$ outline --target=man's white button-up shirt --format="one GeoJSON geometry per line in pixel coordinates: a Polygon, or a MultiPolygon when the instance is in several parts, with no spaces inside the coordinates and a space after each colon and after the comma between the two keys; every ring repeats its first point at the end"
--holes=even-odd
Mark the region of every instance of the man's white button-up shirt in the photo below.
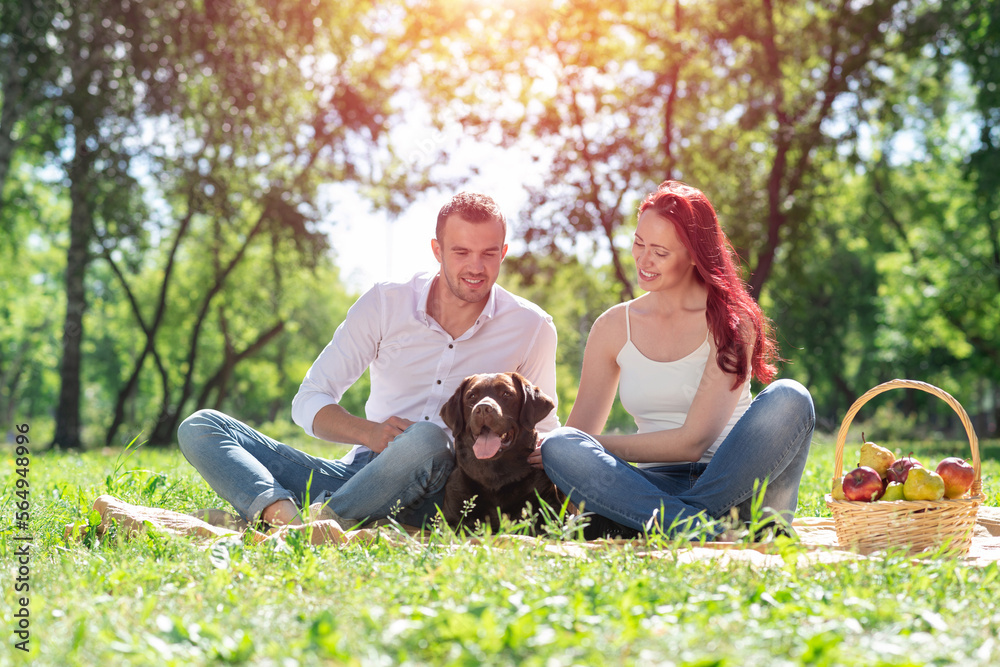
{"type": "MultiPolygon", "coordinates": [[[[447,429],[438,413],[466,376],[479,373],[518,372],[556,401],[555,361],[557,334],[550,316],[534,304],[494,285],[486,306],[475,324],[458,338],[452,338],[427,312],[427,302],[434,275],[420,273],[407,283],[378,283],[356,301],[329,343],[309,369],[292,403],[292,419],[312,436],[314,416],[326,405],[335,404],[368,367],[371,371],[371,390],[366,406],[366,419],[381,423],[393,415],[417,422],[426,420],[447,429]]],[[[542,433],[560,426],[555,408],[537,427],[542,433]]]]}

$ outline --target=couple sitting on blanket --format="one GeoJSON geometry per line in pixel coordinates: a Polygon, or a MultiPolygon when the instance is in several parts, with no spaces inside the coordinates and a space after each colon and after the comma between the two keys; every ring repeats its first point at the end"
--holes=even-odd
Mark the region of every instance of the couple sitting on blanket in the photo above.
{"type": "MultiPolygon", "coordinates": [[[[691,186],[667,180],[641,202],[632,248],[642,297],[611,308],[596,320],[586,345],[579,393],[564,428],[554,410],[538,424],[539,447],[528,457],[609,536],[702,529],[711,537],[721,532],[719,518],[748,518],[756,489],[764,488],[762,503],[774,517],[790,524],[814,426],[814,409],[808,390],[792,380],[775,380],[753,398],[749,389],[752,376],[765,383],[773,380],[775,344],[768,322],[738,276],[732,248],[706,195],[691,186]],[[639,429],[632,435],[602,435],[617,390],[639,429]]],[[[461,192],[440,209],[432,249],[441,270],[401,284],[378,284],[358,299],[306,375],[292,403],[292,417],[311,437],[357,445],[339,461],[319,458],[273,440],[229,416],[201,409],[182,423],[177,434],[183,455],[245,520],[275,526],[301,524],[306,506],[317,503],[349,523],[394,516],[400,523],[419,526],[435,515],[454,462],[453,443],[438,413],[466,375],[516,371],[555,399],[556,330],[548,313],[494,284],[507,250],[505,217],[489,196],[461,192]],[[337,402],[368,367],[372,383],[364,419],[350,414],[337,402]]]]}

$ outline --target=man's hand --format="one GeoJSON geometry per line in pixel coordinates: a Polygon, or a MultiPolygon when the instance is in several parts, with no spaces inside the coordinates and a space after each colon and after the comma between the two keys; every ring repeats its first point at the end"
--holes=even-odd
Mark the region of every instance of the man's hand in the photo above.
{"type": "Polygon", "coordinates": [[[373,423],[366,442],[364,444],[370,449],[377,453],[382,452],[395,437],[403,432],[415,422],[394,416],[381,423],[373,423]]]}
{"type": "Polygon", "coordinates": [[[543,439],[542,435],[538,433],[535,449],[531,452],[527,458],[528,463],[533,467],[539,469],[544,469],[543,462],[542,464],[541,446],[543,439]]]}
{"type": "Polygon", "coordinates": [[[338,404],[331,404],[322,408],[314,419],[313,430],[316,437],[338,443],[363,445],[377,453],[382,452],[395,437],[415,423],[395,415],[380,423],[353,416],[338,404]]]}

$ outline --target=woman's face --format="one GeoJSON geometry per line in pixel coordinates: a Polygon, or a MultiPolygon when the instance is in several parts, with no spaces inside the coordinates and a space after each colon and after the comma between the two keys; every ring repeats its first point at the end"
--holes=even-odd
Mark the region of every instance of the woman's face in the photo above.
{"type": "Polygon", "coordinates": [[[632,248],[632,253],[638,272],[639,288],[648,291],[655,291],[680,286],[693,279],[695,267],[690,254],[681,242],[671,221],[650,209],[643,212],[639,218],[632,248]]]}

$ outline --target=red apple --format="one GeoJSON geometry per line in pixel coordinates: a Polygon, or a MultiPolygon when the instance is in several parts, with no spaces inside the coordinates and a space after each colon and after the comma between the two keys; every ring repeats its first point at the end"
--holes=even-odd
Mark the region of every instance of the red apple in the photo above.
{"type": "Polygon", "coordinates": [[[871,502],[879,499],[883,492],[882,478],[876,469],[865,466],[860,466],[845,475],[843,486],[844,494],[847,500],[871,502]]]}
{"type": "Polygon", "coordinates": [[[909,469],[913,467],[922,467],[920,463],[911,457],[897,459],[889,468],[886,477],[887,482],[893,482],[904,483],[907,477],[909,469]]]}
{"type": "Polygon", "coordinates": [[[975,474],[973,466],[964,460],[957,457],[949,457],[942,460],[935,471],[943,478],[945,485],[945,497],[952,499],[959,498],[967,493],[973,482],[975,474]]]}

